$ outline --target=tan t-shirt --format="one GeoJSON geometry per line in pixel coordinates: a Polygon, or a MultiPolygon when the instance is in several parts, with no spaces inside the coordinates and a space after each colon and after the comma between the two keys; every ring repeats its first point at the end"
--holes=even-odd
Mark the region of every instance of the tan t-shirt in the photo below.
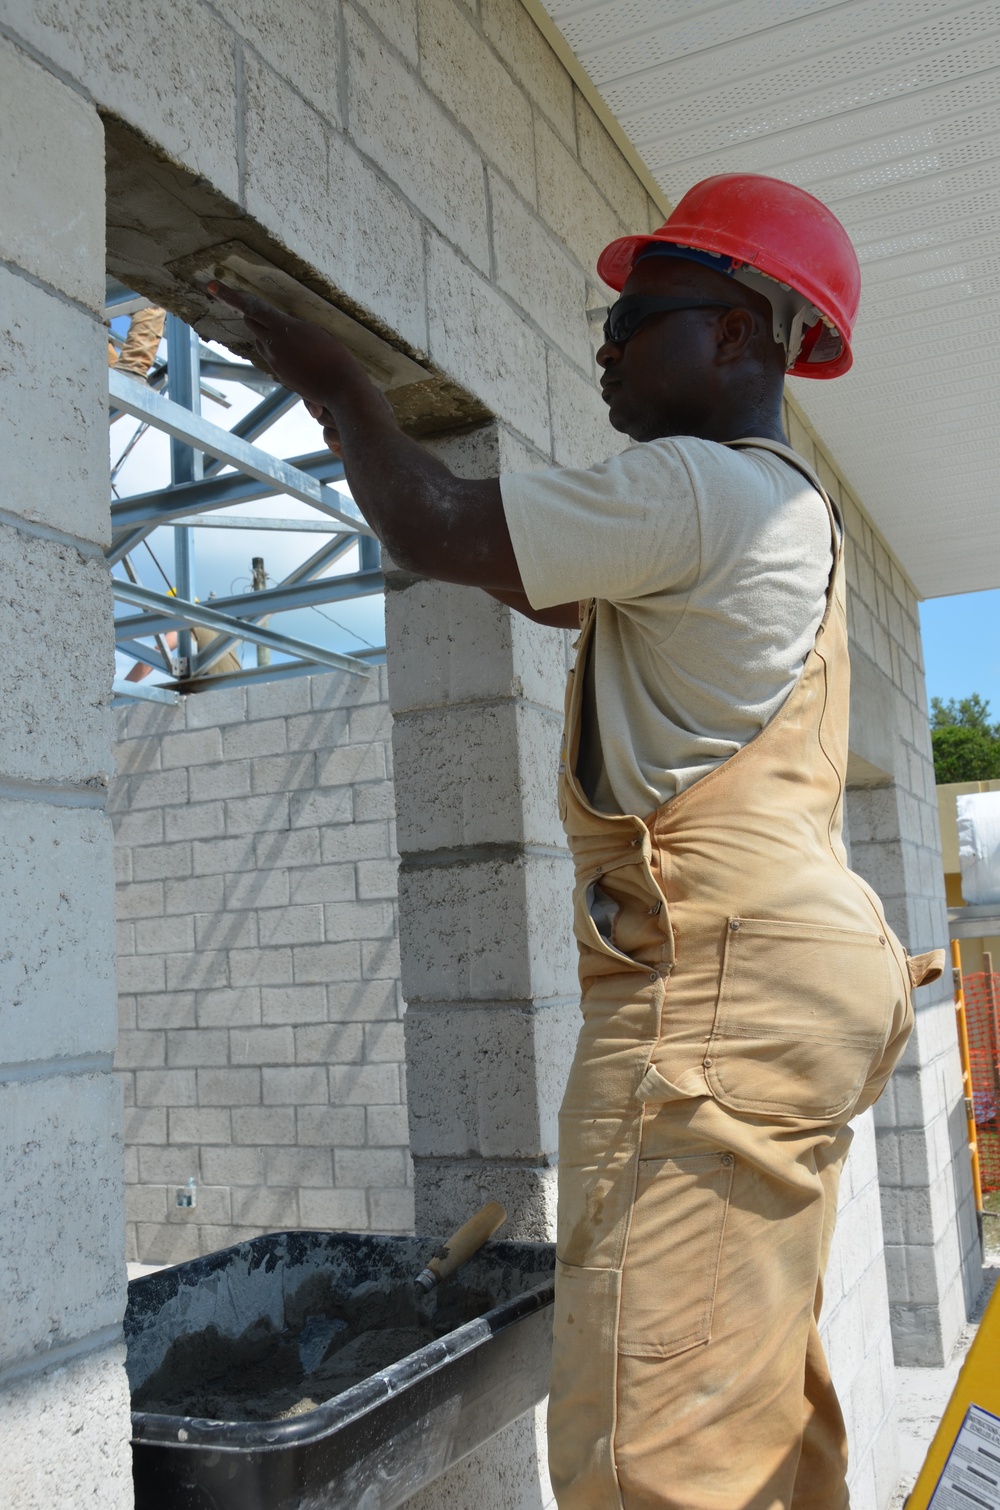
{"type": "Polygon", "coordinates": [[[507,522],[528,600],[535,609],[596,597],[597,617],[587,680],[579,774],[589,798],[599,810],[646,816],[735,753],[770,721],[798,679],[822,618],[833,558],[829,519],[824,501],[799,470],[770,451],[731,448],[689,436],[638,444],[596,467],[503,474],[500,483],[507,522]]]}

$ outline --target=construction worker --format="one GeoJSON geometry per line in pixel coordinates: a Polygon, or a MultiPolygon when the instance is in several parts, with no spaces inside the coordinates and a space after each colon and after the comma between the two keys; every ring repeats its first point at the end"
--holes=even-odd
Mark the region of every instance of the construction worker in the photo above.
{"type": "Polygon", "coordinates": [[[561,1114],[555,1336],[549,1427],[550,1467],[559,1510],[842,1510],[847,1505],[845,1429],[816,1326],[851,1118],[877,1099],[912,1030],[911,987],[940,975],[944,957],[907,958],[871,889],[848,869],[840,831],[847,749],[848,677],[842,522],[817,476],[788,446],[780,416],[785,373],[825,379],[847,371],[860,290],[859,266],[844,229],[813,196],[767,177],[724,174],[693,187],[659,231],[618,239],[599,258],[599,275],[622,296],[610,309],[598,361],[611,424],[635,443],[603,465],[464,481],[401,434],[385,401],[350,354],[328,334],[216,284],[211,291],[241,311],[270,368],[308,401],[344,464],[355,500],[398,564],[425,576],[479,587],[546,624],[582,627],[568,693],[560,803],[577,871],[575,906],[584,1020],[561,1114]]]}
{"type": "Polygon", "coordinates": [[[166,312],[162,307],[147,305],[133,313],[120,353],[112,340],[108,339],[108,365],[145,380],[156,360],[165,324],[166,312]]]}

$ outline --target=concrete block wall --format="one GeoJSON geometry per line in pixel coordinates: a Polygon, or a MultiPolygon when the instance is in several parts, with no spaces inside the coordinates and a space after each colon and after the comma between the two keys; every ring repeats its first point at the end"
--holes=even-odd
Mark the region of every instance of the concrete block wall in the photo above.
{"type": "MultiPolygon", "coordinates": [[[[852,866],[874,886],[885,903],[888,920],[911,953],[948,945],[949,935],[917,602],[912,588],[827,451],[794,412],[788,415],[791,444],[815,465],[844,513],[852,671],[851,725],[847,807],[852,866]]],[[[981,1285],[980,1256],[966,1138],[950,967],[938,983],[915,992],[916,1026],[902,1062],[874,1112],[896,1362],[916,1367],[945,1363],[981,1285]]]]}
{"type": "Polygon", "coordinates": [[[304,1227],[405,1232],[413,1228],[413,1198],[406,1119],[396,912],[396,860],[385,668],[375,667],[370,679],[335,673],[199,694],[174,707],[143,703],[115,712],[117,776],[110,801],[116,828],[120,1026],[116,1064],[126,1097],[128,1256],[145,1262],[176,1263],[267,1230],[304,1227]],[[176,1191],[192,1175],[198,1184],[195,1208],[177,1207],[176,1191]]]}
{"type": "Polygon", "coordinates": [[[45,1510],[56,1504],[122,1510],[132,1504],[127,1385],[120,1328],[124,1305],[121,1098],[110,1069],[115,1040],[112,839],[105,803],[110,768],[111,604],[101,548],[107,536],[106,350],[103,326],[104,178],[103,132],[94,105],[27,50],[0,35],[0,127],[4,156],[0,201],[0,522],[5,575],[0,624],[5,650],[4,718],[0,721],[0,1242],[0,1500],[21,1510],[45,1510]]]}

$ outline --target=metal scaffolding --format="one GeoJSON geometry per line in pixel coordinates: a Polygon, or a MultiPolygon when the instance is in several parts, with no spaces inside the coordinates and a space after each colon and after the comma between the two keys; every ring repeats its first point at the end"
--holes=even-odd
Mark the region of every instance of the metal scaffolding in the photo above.
{"type": "MultiPolygon", "coordinates": [[[[166,316],[167,362],[157,361],[145,379],[109,368],[110,423],[131,415],[140,425],[119,456],[116,471],[150,426],[170,436],[171,482],[155,490],[111,501],[112,539],[107,551],[116,602],[141,611],[115,614],[116,649],[167,677],[155,685],[115,678],[114,701],[136,698],[174,703],[181,694],[332,670],[368,677],[385,652],[382,646],[349,655],[275,631],[268,622],[275,614],[382,593],[384,586],[378,542],[351,499],[329,484],[344,477],[343,464],[327,450],[281,460],[254,443],[299,401],[295,395],[246,362],[222,357],[176,316],[166,316]],[[203,529],[274,530],[325,536],[318,548],[277,584],[255,591],[197,602],[194,572],[196,531],[203,529]],[[166,593],[141,585],[130,557],[154,530],[165,525],[174,530],[174,581],[166,593]],[[222,399],[209,380],[237,381],[261,395],[255,407],[228,430],[200,415],[201,395],[222,399]],[[264,518],[219,513],[230,506],[283,495],[310,505],[317,518],[264,518]],[[216,665],[242,640],[263,648],[254,667],[221,671],[216,665]],[[356,546],[359,569],[347,574],[323,575],[356,546]],[[286,658],[272,662],[270,651],[286,658]]],[[[109,278],[106,317],[136,312],[146,302],[109,278]]]]}

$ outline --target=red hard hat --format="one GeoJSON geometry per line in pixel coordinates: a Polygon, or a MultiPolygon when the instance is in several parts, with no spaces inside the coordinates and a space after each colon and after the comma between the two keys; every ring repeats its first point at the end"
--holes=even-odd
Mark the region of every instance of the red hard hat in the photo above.
{"type": "Polygon", "coordinates": [[[860,269],[855,251],[841,223],[817,198],[792,184],[766,176],[736,173],[713,176],[691,187],[656,233],[620,237],[605,248],[596,264],[600,278],[620,292],[642,250],[661,242],[729,257],[736,263],[758,271],[803,295],[824,317],[807,335],[790,371],[791,375],[828,379],[846,372],[853,362],[850,339],[860,300],[860,269]]]}

